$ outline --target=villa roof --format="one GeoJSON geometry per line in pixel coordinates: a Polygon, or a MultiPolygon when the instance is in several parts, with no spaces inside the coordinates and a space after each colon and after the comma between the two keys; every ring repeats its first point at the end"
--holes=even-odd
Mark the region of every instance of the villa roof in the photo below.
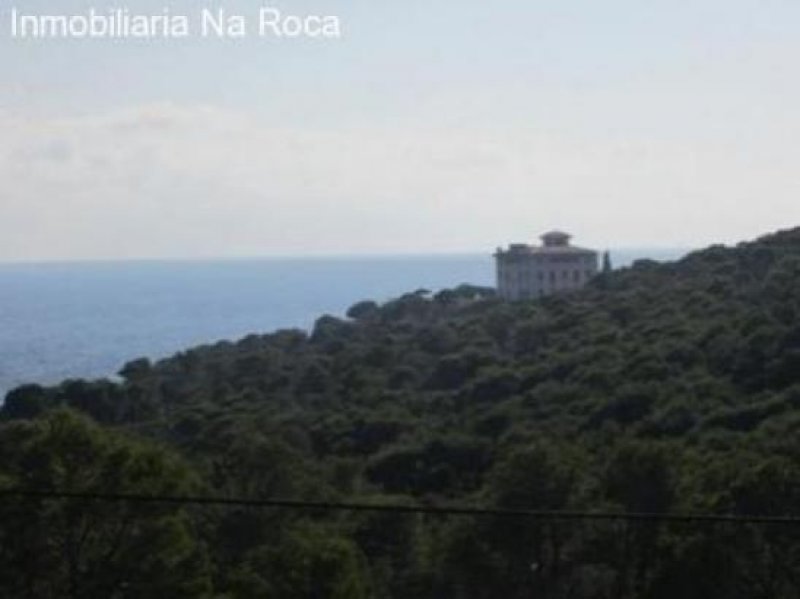
{"type": "Polygon", "coordinates": [[[539,236],[544,245],[532,245],[524,243],[511,243],[507,249],[498,248],[496,255],[501,256],[510,255],[510,256],[574,254],[595,255],[598,253],[596,250],[574,246],[570,244],[571,235],[561,230],[551,230],[539,236]]]}
{"type": "Polygon", "coordinates": [[[540,236],[541,239],[550,238],[569,238],[573,237],[570,234],[560,230],[552,230],[547,232],[546,232],[540,236]]]}

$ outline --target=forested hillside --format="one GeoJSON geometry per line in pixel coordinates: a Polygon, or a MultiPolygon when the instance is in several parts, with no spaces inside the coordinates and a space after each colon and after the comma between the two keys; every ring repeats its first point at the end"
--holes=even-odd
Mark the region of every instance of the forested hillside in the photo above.
{"type": "MultiPolygon", "coordinates": [[[[55,387],[24,386],[7,395],[0,432],[0,489],[181,495],[614,512],[800,516],[800,228],[729,248],[714,246],[667,265],[647,261],[597,277],[588,288],[572,294],[521,303],[501,303],[490,290],[467,286],[434,294],[421,290],[380,305],[367,300],[352,307],[345,318],[323,316],[310,332],[288,330],[195,348],[156,363],[138,359],[123,367],[120,381],[67,381],[55,387]]],[[[552,520],[308,510],[0,498],[0,595],[11,597],[70,597],[487,598],[790,598],[800,589],[800,526],[552,520]]]]}

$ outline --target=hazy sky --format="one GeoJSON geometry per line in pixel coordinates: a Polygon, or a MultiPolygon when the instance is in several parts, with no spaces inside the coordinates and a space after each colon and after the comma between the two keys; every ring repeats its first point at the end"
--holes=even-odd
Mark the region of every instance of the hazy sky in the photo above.
{"type": "MultiPolygon", "coordinates": [[[[13,1],[0,0],[0,260],[488,251],[503,243],[532,240],[542,230],[555,227],[571,230],[582,244],[602,246],[697,246],[715,242],[732,242],[800,223],[800,3],[796,0],[413,0],[409,1],[335,0],[270,2],[285,12],[336,14],[343,20],[344,38],[338,41],[201,40],[141,41],[11,40],[9,16],[13,1]]],[[[161,11],[196,13],[198,6],[221,6],[250,14],[261,2],[229,0],[215,2],[127,0],[133,12],[161,11]]],[[[126,4],[61,0],[17,2],[24,12],[65,13],[126,4]]]]}

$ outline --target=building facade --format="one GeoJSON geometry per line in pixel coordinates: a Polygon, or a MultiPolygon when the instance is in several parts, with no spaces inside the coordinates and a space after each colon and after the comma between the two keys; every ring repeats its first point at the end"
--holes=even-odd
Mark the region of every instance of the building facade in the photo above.
{"type": "Polygon", "coordinates": [[[583,287],[598,271],[598,253],[593,250],[576,247],[570,244],[571,235],[560,231],[551,231],[541,236],[542,245],[512,244],[506,249],[498,248],[495,254],[498,293],[501,298],[513,301],[538,298],[583,287]]]}

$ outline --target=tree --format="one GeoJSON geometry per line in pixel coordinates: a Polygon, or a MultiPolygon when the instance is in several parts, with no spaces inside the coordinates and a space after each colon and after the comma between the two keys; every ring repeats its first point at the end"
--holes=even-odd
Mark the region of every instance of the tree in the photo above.
{"type": "Polygon", "coordinates": [[[367,301],[358,302],[349,308],[346,313],[347,317],[353,320],[360,320],[372,317],[378,313],[379,308],[376,302],[367,300],[367,301]]]}
{"type": "Polygon", "coordinates": [[[46,389],[38,385],[30,384],[32,385],[24,385],[13,390],[8,393],[2,406],[2,417],[9,419],[22,419],[35,417],[49,407],[52,402],[49,397],[46,389]]]}
{"type": "MultiPolygon", "coordinates": [[[[73,499],[5,499],[0,505],[0,595],[9,597],[54,598],[115,597],[135,598],[158,597],[202,597],[211,592],[204,551],[196,538],[190,517],[182,507],[172,504],[142,504],[130,502],[90,502],[73,499]]],[[[0,478],[6,488],[41,491],[159,495],[178,495],[189,492],[194,484],[192,474],[177,458],[162,449],[104,430],[85,418],[67,410],[57,410],[36,421],[16,422],[0,427],[0,478]]]]}
{"type": "Polygon", "coordinates": [[[270,599],[365,599],[369,596],[369,577],[363,556],[352,542],[335,534],[331,534],[322,528],[304,525],[289,531],[276,545],[266,545],[251,552],[234,574],[231,587],[238,597],[264,597],[270,599]]]}
{"type": "MultiPolygon", "coordinates": [[[[678,456],[669,452],[665,447],[651,443],[623,442],[611,456],[602,480],[606,498],[621,506],[626,513],[668,513],[675,500],[674,472],[678,456]]],[[[606,548],[617,570],[617,596],[625,596],[632,591],[635,597],[641,595],[651,580],[656,564],[660,531],[656,526],[640,526],[632,528],[626,526],[615,539],[616,547],[606,548]]]]}
{"type": "Polygon", "coordinates": [[[608,273],[613,270],[612,263],[610,255],[610,252],[606,251],[603,254],[602,273],[608,273]]]}

